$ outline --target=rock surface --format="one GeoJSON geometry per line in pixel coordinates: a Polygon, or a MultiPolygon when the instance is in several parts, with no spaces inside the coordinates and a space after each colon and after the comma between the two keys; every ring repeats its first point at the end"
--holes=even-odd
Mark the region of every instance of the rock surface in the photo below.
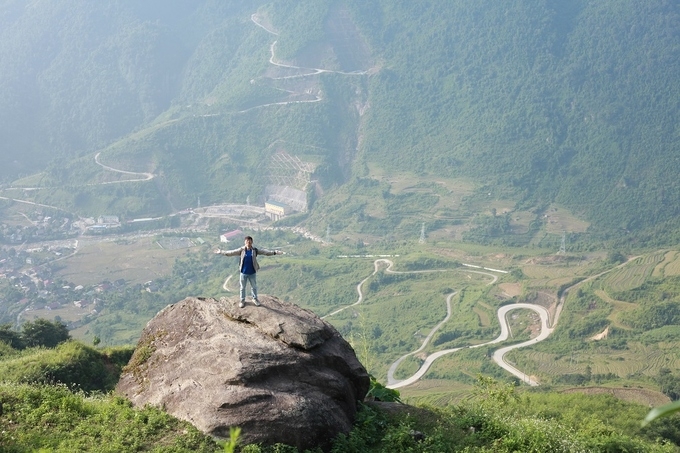
{"type": "Polygon", "coordinates": [[[273,297],[261,296],[262,306],[257,307],[248,302],[245,308],[238,308],[238,298],[205,299],[201,298],[187,298],[162,310],[145,327],[134,354],[119,381],[116,391],[130,399],[136,407],[151,405],[162,407],[173,416],[190,422],[203,432],[219,437],[228,438],[230,426],[242,427],[242,441],[246,443],[261,442],[267,444],[282,442],[302,449],[326,445],[329,440],[340,432],[349,433],[356,410],[356,402],[363,399],[369,388],[369,376],[349,345],[332,326],[311,312],[273,297]]]}

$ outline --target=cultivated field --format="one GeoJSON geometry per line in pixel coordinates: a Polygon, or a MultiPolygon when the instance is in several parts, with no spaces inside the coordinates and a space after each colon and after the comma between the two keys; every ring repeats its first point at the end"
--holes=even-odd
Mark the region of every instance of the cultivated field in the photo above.
{"type": "Polygon", "coordinates": [[[105,280],[112,281],[123,279],[129,284],[143,283],[169,274],[176,258],[185,254],[188,250],[184,248],[161,248],[157,243],[156,239],[151,237],[141,237],[137,239],[121,242],[106,241],[102,242],[89,242],[81,241],[78,251],[74,256],[59,262],[64,267],[58,271],[57,275],[62,278],[77,285],[90,285],[97,284],[105,280]]]}
{"type": "Polygon", "coordinates": [[[602,281],[603,288],[608,292],[615,291],[624,291],[636,288],[643,284],[653,273],[657,265],[663,261],[665,257],[665,252],[658,252],[637,258],[624,266],[609,273],[602,281]]]}
{"type": "Polygon", "coordinates": [[[655,270],[659,276],[664,277],[680,276],[680,252],[676,251],[671,251],[666,254],[664,261],[657,267],[659,271],[655,270]]]}

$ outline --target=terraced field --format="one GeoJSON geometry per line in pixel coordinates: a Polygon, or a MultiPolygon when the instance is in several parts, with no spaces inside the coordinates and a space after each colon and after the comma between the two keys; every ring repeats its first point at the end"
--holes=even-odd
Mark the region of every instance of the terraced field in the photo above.
{"type": "Polygon", "coordinates": [[[418,381],[418,382],[406,388],[400,390],[402,400],[409,404],[425,404],[437,407],[444,407],[455,404],[471,398],[473,393],[473,385],[453,381],[444,379],[427,379],[418,381]]]}
{"type": "Polygon", "coordinates": [[[585,374],[589,366],[593,375],[613,373],[623,379],[640,378],[652,378],[656,376],[661,368],[679,369],[680,365],[680,357],[675,343],[645,345],[635,342],[629,342],[626,349],[613,351],[609,348],[595,346],[588,350],[575,350],[567,354],[557,354],[531,350],[515,351],[508,354],[508,359],[515,362],[518,368],[536,373],[540,376],[556,376],[581,373],[585,374]]]}
{"type": "Polygon", "coordinates": [[[563,393],[579,393],[587,395],[608,394],[612,395],[622,400],[645,405],[660,406],[671,401],[668,397],[659,392],[640,388],[621,388],[599,387],[578,387],[564,390],[563,393]]]}
{"type": "Polygon", "coordinates": [[[667,277],[676,276],[680,276],[680,252],[672,251],[667,254],[667,258],[670,254],[673,256],[673,260],[669,262],[664,268],[664,276],[667,277]]]}
{"type": "Polygon", "coordinates": [[[485,356],[485,352],[478,349],[466,349],[454,354],[445,355],[434,362],[429,371],[425,376],[425,380],[452,379],[463,382],[467,381],[471,384],[475,381],[481,368],[487,360],[485,356]]]}
{"type": "Polygon", "coordinates": [[[643,284],[647,279],[651,277],[655,269],[665,258],[665,252],[661,251],[653,254],[643,256],[638,258],[624,266],[609,273],[602,281],[603,288],[608,292],[619,291],[624,291],[636,288],[643,284]]]}
{"type": "Polygon", "coordinates": [[[663,261],[656,266],[652,274],[652,277],[657,278],[663,278],[665,274],[665,269],[667,265],[675,261],[677,253],[676,251],[670,251],[665,253],[663,261]]]}
{"type": "Polygon", "coordinates": [[[522,271],[529,279],[536,280],[543,280],[547,281],[558,278],[563,278],[565,270],[559,267],[548,267],[540,265],[531,265],[522,266],[522,271]]]}
{"type": "Polygon", "coordinates": [[[489,313],[485,311],[478,307],[474,307],[473,310],[479,317],[479,322],[481,327],[487,327],[491,325],[491,319],[489,313]]]}

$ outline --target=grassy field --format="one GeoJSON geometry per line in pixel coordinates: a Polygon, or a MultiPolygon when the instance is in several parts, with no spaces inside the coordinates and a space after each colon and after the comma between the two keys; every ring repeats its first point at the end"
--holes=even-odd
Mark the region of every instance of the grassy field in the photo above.
{"type": "Polygon", "coordinates": [[[22,312],[21,317],[22,321],[32,321],[39,318],[51,320],[57,316],[64,322],[72,322],[80,320],[84,317],[92,314],[92,307],[78,307],[72,304],[62,306],[61,308],[51,310],[46,308],[35,310],[30,310],[22,312]]]}
{"type": "Polygon", "coordinates": [[[603,290],[595,290],[593,293],[613,307],[612,312],[607,318],[612,322],[612,325],[618,328],[626,330],[630,329],[628,326],[619,322],[618,316],[619,314],[633,309],[637,307],[637,304],[627,302],[623,301],[619,301],[612,298],[603,290]]]}
{"type": "Polygon", "coordinates": [[[517,254],[532,254],[547,244],[556,252],[559,248],[562,233],[578,234],[585,231],[589,225],[563,208],[551,207],[548,215],[516,209],[516,194],[486,192],[468,180],[440,178],[428,180],[417,174],[405,172],[388,174],[369,164],[367,174],[355,183],[326,194],[307,223],[308,228],[320,235],[329,226],[334,241],[341,242],[363,241],[372,244],[396,239],[417,240],[422,230],[428,240],[445,242],[460,241],[465,233],[489,220],[507,216],[512,236],[518,239],[506,238],[509,242],[533,245],[534,250],[523,250],[517,254]]]}
{"type": "Polygon", "coordinates": [[[567,210],[557,205],[552,205],[547,211],[545,215],[546,223],[546,231],[553,234],[572,233],[581,233],[586,232],[589,225],[589,223],[577,218],[577,217],[567,210]]]}
{"type": "Polygon", "coordinates": [[[680,252],[676,251],[670,251],[665,254],[664,260],[660,264],[656,266],[652,275],[653,277],[660,278],[667,277],[680,276],[680,252]]]}
{"type": "Polygon", "coordinates": [[[669,252],[665,252],[663,257],[663,261],[660,262],[654,269],[652,273],[652,277],[657,278],[663,278],[665,275],[665,270],[666,266],[667,266],[675,261],[677,253],[674,250],[669,252]]]}
{"type": "MultiPolygon", "coordinates": [[[[2,219],[2,223],[10,227],[28,227],[35,226],[36,222],[34,213],[40,210],[35,205],[7,200],[0,199],[0,216],[2,219]]],[[[23,199],[26,192],[13,190],[1,190],[0,196],[12,199],[23,199]]]]}
{"type": "Polygon", "coordinates": [[[77,253],[72,257],[61,262],[65,266],[56,274],[60,277],[77,285],[90,285],[97,284],[105,280],[114,281],[122,278],[129,284],[143,283],[159,277],[168,275],[176,258],[185,255],[190,249],[186,248],[169,249],[159,246],[157,238],[151,237],[139,237],[138,239],[123,241],[81,241],[77,253]]]}
{"type": "Polygon", "coordinates": [[[473,385],[447,379],[425,379],[403,389],[400,389],[401,397],[404,402],[410,404],[425,404],[440,407],[451,405],[470,399],[473,389],[473,385]]]}
{"type": "MultiPolygon", "coordinates": [[[[577,293],[578,300],[571,296],[567,299],[558,331],[563,332],[558,337],[565,340],[565,331],[578,332],[571,327],[577,322],[583,334],[570,340],[571,344],[558,344],[551,338],[537,347],[513,351],[507,355],[507,359],[523,370],[539,377],[540,382],[554,385],[559,383],[560,376],[592,375],[605,380],[607,388],[640,388],[661,399],[666,398],[659,393],[654,379],[662,369],[680,370],[679,343],[668,325],[656,335],[661,341],[651,342],[642,338],[643,334],[651,337],[654,332],[638,332],[619,320],[619,315],[638,308],[641,304],[654,303],[653,299],[640,298],[639,302],[632,303],[627,301],[614,299],[609,293],[625,294],[632,289],[639,288],[646,282],[668,276],[668,269],[673,269],[678,259],[678,251],[659,251],[645,254],[603,275],[586,285],[579,286],[577,293]],[[584,330],[591,310],[594,316],[606,315],[606,325],[601,323],[589,330],[584,330]],[[604,335],[612,328],[618,329],[613,339],[604,335]],[[584,307],[580,301],[585,301],[589,304],[584,307]],[[571,307],[577,302],[582,305],[571,307]],[[561,352],[551,352],[552,348],[561,352]]],[[[547,282],[550,276],[556,282],[554,266],[549,272],[533,265],[524,273],[547,282]]],[[[655,397],[648,398],[650,405],[655,397]]]]}

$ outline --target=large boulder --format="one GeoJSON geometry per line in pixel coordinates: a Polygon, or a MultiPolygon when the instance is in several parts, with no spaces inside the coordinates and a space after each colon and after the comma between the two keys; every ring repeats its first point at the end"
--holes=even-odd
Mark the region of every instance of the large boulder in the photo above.
{"type": "Polygon", "coordinates": [[[329,440],[339,433],[347,433],[351,429],[358,401],[363,400],[369,388],[369,376],[349,345],[332,326],[311,312],[273,297],[261,296],[261,307],[248,303],[245,308],[238,308],[238,298],[187,298],[162,310],[145,327],[135,351],[116,388],[117,392],[127,397],[137,407],[148,405],[162,407],[173,416],[188,421],[205,433],[222,438],[229,437],[230,427],[241,427],[243,442],[271,444],[281,442],[301,449],[327,445],[329,440]]]}

